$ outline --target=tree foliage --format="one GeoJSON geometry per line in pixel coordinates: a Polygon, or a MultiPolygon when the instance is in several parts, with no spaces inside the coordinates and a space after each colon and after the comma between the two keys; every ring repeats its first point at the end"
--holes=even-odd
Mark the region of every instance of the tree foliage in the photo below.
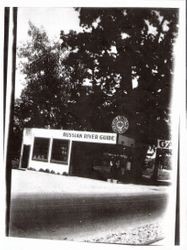
{"type": "MultiPolygon", "coordinates": [[[[19,136],[20,128],[27,127],[43,127],[88,130],[111,132],[111,125],[113,118],[117,115],[124,115],[128,118],[130,125],[127,134],[135,138],[138,143],[155,143],[158,138],[169,139],[170,115],[170,107],[174,59],[173,48],[177,34],[177,28],[178,14],[177,9],[119,8],[78,8],[80,21],[83,32],[70,31],[67,35],[62,30],[61,35],[62,44],[50,42],[45,31],[39,29],[30,23],[29,35],[31,40],[19,49],[19,56],[22,60],[22,71],[25,75],[26,86],[22,92],[20,99],[15,101],[15,110],[14,129],[19,136]]],[[[136,166],[143,161],[147,148],[142,148],[140,144],[135,155],[136,166]]],[[[139,173],[142,171],[134,171],[139,173]]]]}
{"type": "Polygon", "coordinates": [[[62,45],[62,49],[66,48],[69,52],[69,56],[65,58],[64,62],[67,67],[71,68],[71,80],[81,86],[85,81],[89,81],[93,91],[89,94],[89,98],[84,98],[83,96],[78,99],[79,105],[75,106],[75,113],[80,106],[88,107],[83,114],[91,127],[96,130],[107,131],[111,130],[111,121],[116,115],[121,114],[125,115],[129,118],[130,124],[130,128],[129,133],[133,135],[140,140],[154,140],[159,137],[166,138],[169,136],[168,130],[169,126],[169,106],[171,97],[171,93],[173,70],[173,46],[177,32],[177,11],[174,9],[141,9],[101,8],[79,8],[80,25],[85,29],[82,33],[77,33],[72,31],[68,34],[61,33],[62,45]],[[132,81],[138,81],[138,86],[134,89],[132,81]],[[93,111],[91,117],[89,108],[93,111]],[[90,104],[90,102],[91,99],[95,100],[90,104]]]}
{"type": "Polygon", "coordinates": [[[45,31],[36,27],[30,22],[30,28],[28,33],[31,39],[19,49],[18,55],[21,60],[22,72],[25,76],[26,86],[22,91],[20,99],[16,100],[15,107],[15,121],[19,121],[19,126],[24,127],[36,127],[65,128],[72,125],[74,118],[72,118],[67,109],[69,100],[73,98],[74,93],[73,92],[74,86],[70,81],[68,71],[66,71],[62,60],[63,54],[59,42],[54,43],[50,42],[45,31]]]}

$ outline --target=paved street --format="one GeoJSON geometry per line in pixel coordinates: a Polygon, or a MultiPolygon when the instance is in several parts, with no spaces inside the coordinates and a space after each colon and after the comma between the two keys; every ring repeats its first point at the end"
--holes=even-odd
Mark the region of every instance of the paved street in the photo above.
{"type": "Polygon", "coordinates": [[[61,176],[31,171],[27,171],[13,170],[12,179],[12,190],[10,236],[56,239],[79,240],[88,240],[94,237],[99,237],[104,234],[123,231],[131,227],[140,226],[149,223],[157,222],[162,223],[162,220],[167,202],[167,193],[168,187],[148,186],[128,184],[117,184],[77,177],[61,176]]]}

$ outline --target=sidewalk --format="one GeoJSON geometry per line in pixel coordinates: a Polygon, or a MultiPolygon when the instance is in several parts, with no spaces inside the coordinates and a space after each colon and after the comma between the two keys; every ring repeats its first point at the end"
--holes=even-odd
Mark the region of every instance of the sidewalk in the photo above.
{"type": "Polygon", "coordinates": [[[92,179],[73,176],[64,176],[34,171],[28,170],[24,171],[16,170],[12,170],[12,183],[11,185],[13,193],[39,193],[43,192],[48,193],[74,193],[89,194],[93,193],[101,194],[106,193],[110,194],[118,192],[119,194],[123,193],[128,194],[129,192],[132,196],[135,193],[153,194],[160,193],[167,193],[170,187],[151,185],[129,184],[113,183],[97,180],[92,179]]]}

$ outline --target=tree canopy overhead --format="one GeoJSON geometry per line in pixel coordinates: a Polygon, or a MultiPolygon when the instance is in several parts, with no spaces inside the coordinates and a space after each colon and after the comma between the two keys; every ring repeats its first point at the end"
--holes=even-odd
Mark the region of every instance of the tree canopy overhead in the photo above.
{"type": "Polygon", "coordinates": [[[170,114],[169,109],[171,94],[174,56],[173,55],[173,47],[177,33],[177,25],[178,13],[176,9],[146,9],[102,8],[78,8],[79,13],[80,23],[84,30],[81,34],[72,31],[68,34],[61,33],[62,44],[62,48],[69,50],[69,55],[64,60],[64,64],[70,69],[71,81],[77,83],[77,87],[85,82],[89,82],[92,87],[92,92],[88,98],[80,97],[78,101],[80,104],[73,107],[76,113],[81,105],[85,107],[89,98],[94,100],[92,116],[94,120],[86,116],[86,111],[84,115],[91,124],[93,129],[104,130],[111,130],[111,120],[116,115],[121,114],[126,115],[130,121],[130,128],[129,132],[142,140],[146,135],[146,139],[167,138],[169,135],[168,131],[170,114]]]}
{"type": "Polygon", "coordinates": [[[152,141],[158,138],[168,138],[169,134],[170,116],[169,108],[170,104],[174,61],[173,48],[177,33],[178,9],[120,8],[77,8],[83,32],[71,31],[67,34],[61,32],[62,43],[51,43],[45,31],[39,29],[30,23],[29,35],[31,40],[19,49],[19,55],[22,59],[22,68],[26,81],[26,86],[15,106],[15,122],[24,127],[44,127],[101,131],[112,132],[111,125],[113,118],[117,115],[125,115],[129,120],[130,126],[127,133],[139,140],[145,140],[152,141]]]}

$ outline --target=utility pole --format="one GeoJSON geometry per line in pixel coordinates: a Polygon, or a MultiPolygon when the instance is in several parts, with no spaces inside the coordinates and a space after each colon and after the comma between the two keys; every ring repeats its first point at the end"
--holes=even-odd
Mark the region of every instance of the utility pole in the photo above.
{"type": "Polygon", "coordinates": [[[6,7],[4,10],[5,27],[4,30],[4,84],[5,111],[4,109],[5,115],[5,121],[4,128],[5,132],[4,143],[4,164],[6,176],[6,226],[5,224],[6,235],[9,236],[10,209],[11,191],[11,165],[12,157],[11,153],[12,147],[11,143],[13,131],[13,114],[14,104],[15,82],[16,60],[16,51],[17,29],[17,7],[6,7]]]}

